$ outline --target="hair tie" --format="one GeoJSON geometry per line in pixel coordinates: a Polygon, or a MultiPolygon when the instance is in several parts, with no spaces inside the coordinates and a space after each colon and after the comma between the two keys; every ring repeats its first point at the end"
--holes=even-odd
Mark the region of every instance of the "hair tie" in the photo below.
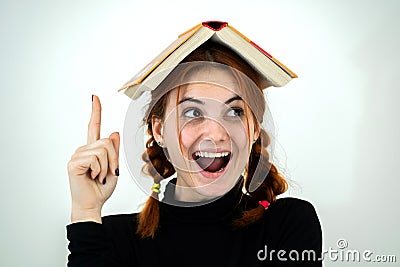
{"type": "Polygon", "coordinates": [[[154,183],[152,187],[152,191],[158,194],[159,193],[160,193],[159,187],[160,189],[160,184],[156,183],[154,183]]]}
{"type": "Polygon", "coordinates": [[[263,205],[264,209],[268,209],[268,208],[270,204],[271,203],[266,200],[263,200],[258,202],[262,207],[263,205]]]}

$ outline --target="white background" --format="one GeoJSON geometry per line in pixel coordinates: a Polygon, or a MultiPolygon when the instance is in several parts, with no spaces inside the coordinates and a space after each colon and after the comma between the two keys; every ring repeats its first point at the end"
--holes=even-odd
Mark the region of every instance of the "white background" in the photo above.
{"type": "MultiPolygon", "coordinates": [[[[400,262],[399,195],[400,177],[399,173],[400,119],[398,75],[400,38],[398,13],[400,1],[231,1],[102,1],[0,1],[0,83],[1,161],[0,190],[0,266],[65,266],[68,252],[65,227],[69,222],[70,198],[66,165],[74,150],[85,143],[92,93],[100,97],[103,107],[102,138],[116,131],[122,132],[129,98],[116,90],[181,33],[204,20],[226,20],[297,73],[300,77],[284,87],[269,90],[269,102],[278,132],[280,168],[293,185],[288,194],[310,200],[316,208],[323,227],[324,247],[337,249],[336,243],[339,238],[346,238],[350,249],[371,250],[376,254],[395,254],[400,262]]],[[[135,212],[145,197],[133,181],[125,164],[122,149],[119,185],[104,209],[104,214],[135,212]]],[[[341,266],[345,263],[326,260],[325,266],[341,266]]]]}

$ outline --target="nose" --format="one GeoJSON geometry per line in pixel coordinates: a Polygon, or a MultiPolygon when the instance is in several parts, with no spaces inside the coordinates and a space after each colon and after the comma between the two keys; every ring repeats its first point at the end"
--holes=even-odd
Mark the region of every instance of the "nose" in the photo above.
{"type": "Polygon", "coordinates": [[[208,118],[205,122],[203,133],[204,137],[211,140],[215,142],[215,143],[228,140],[229,139],[229,135],[226,128],[219,122],[218,121],[214,119],[208,118]]]}

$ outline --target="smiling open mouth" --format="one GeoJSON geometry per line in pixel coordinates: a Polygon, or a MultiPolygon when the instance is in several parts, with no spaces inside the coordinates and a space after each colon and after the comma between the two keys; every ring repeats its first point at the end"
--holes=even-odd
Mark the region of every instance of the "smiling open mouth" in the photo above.
{"type": "Polygon", "coordinates": [[[201,168],[205,171],[213,173],[223,171],[229,162],[231,157],[231,153],[229,152],[220,152],[216,153],[212,152],[196,151],[198,152],[193,153],[192,157],[201,168]]]}

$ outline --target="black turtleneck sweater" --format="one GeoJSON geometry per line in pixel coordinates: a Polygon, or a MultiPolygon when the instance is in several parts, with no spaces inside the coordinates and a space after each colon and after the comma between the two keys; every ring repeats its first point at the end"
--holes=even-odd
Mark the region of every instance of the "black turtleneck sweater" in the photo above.
{"type": "MultiPolygon", "coordinates": [[[[72,267],[83,266],[87,267],[98,266],[158,266],[202,266],[206,267],[217,266],[322,266],[320,259],[322,247],[322,236],[320,223],[314,208],[309,202],[294,198],[282,198],[271,204],[265,212],[262,219],[243,228],[235,229],[231,227],[232,219],[243,210],[244,203],[241,191],[240,182],[226,194],[218,199],[209,203],[193,207],[185,207],[185,203],[177,201],[178,206],[160,202],[160,223],[159,228],[154,239],[147,238],[143,239],[135,234],[137,214],[125,214],[102,217],[102,224],[91,222],[80,222],[67,225],[67,237],[70,242],[69,247],[68,266],[72,267]],[[315,254],[317,261],[309,261],[315,254]]],[[[174,186],[167,185],[166,198],[173,196],[174,186]]]]}

